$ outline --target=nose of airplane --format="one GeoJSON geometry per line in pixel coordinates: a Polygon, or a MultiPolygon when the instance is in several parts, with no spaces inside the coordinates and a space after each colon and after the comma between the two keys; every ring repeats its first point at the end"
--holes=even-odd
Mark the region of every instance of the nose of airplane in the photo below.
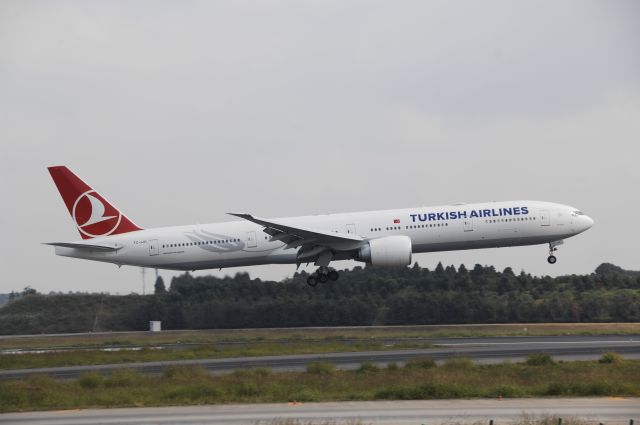
{"type": "Polygon", "coordinates": [[[582,231],[588,230],[589,229],[593,226],[594,222],[594,220],[588,216],[587,215],[583,215],[582,217],[581,215],[581,223],[582,231]]]}

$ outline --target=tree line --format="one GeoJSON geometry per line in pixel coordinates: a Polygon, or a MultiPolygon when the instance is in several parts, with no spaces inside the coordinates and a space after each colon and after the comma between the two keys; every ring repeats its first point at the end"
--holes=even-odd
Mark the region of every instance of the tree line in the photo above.
{"type": "Polygon", "coordinates": [[[0,310],[0,334],[141,330],[146,330],[150,320],[160,320],[164,329],[190,329],[268,327],[494,323],[535,322],[640,322],[640,274],[604,262],[592,274],[555,277],[543,276],[539,277],[524,273],[515,274],[510,267],[498,272],[494,267],[477,265],[469,271],[464,265],[458,267],[438,265],[434,270],[417,266],[394,268],[356,267],[352,270],[342,272],[339,280],[310,288],[305,283],[308,274],[304,271],[278,282],[253,279],[246,273],[220,278],[212,276],[195,277],[188,273],[172,278],[168,289],[160,276],[156,282],[154,295],[66,294],[40,294],[30,289],[16,296],[0,310]]]}

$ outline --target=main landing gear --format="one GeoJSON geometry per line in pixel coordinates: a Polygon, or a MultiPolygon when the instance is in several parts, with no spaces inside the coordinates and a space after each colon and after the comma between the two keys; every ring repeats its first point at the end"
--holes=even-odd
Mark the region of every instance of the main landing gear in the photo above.
{"type": "Polygon", "coordinates": [[[307,279],[307,284],[312,287],[316,287],[318,283],[325,283],[329,281],[336,281],[339,277],[338,272],[334,270],[330,270],[324,267],[320,267],[315,273],[310,275],[307,279]]]}

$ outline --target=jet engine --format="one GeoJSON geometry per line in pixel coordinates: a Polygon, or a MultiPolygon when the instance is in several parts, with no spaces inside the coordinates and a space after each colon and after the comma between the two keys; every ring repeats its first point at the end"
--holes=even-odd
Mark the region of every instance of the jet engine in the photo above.
{"type": "Polygon", "coordinates": [[[367,245],[363,246],[358,253],[358,260],[368,263],[375,266],[389,267],[410,265],[412,257],[412,246],[410,238],[406,236],[389,236],[370,240],[367,245]]]}

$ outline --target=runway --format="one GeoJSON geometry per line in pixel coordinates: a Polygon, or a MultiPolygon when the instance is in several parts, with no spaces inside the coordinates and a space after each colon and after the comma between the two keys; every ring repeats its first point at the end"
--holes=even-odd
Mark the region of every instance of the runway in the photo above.
{"type": "Polygon", "coordinates": [[[309,363],[321,361],[332,363],[342,369],[354,369],[364,362],[371,362],[382,366],[392,362],[400,364],[415,358],[428,357],[438,361],[443,361],[452,357],[468,357],[480,362],[522,361],[530,354],[543,352],[551,355],[558,360],[574,360],[597,359],[605,352],[614,351],[628,358],[640,358],[640,334],[626,336],[570,336],[548,337],[505,337],[483,338],[441,338],[432,341],[434,348],[418,349],[315,354],[187,360],[157,362],[116,364],[9,370],[0,371],[0,379],[22,379],[33,373],[45,373],[56,378],[75,378],[88,371],[97,371],[103,373],[109,373],[115,369],[128,368],[144,373],[159,374],[168,366],[179,365],[203,366],[213,373],[227,373],[237,369],[260,367],[270,368],[276,371],[304,371],[309,363]]]}
{"type": "Polygon", "coordinates": [[[472,400],[377,401],[363,402],[342,402],[287,404],[261,404],[145,408],[56,411],[44,412],[16,413],[0,415],[0,422],[10,424],[59,425],[110,424],[204,424],[229,425],[265,423],[278,419],[289,419],[320,424],[325,421],[334,421],[340,424],[355,420],[361,420],[362,424],[389,425],[400,425],[451,422],[471,422],[495,420],[498,424],[522,419],[524,415],[547,416],[555,415],[564,419],[573,418],[605,423],[607,425],[628,424],[630,419],[640,420],[640,398],[582,398],[550,399],[472,400]]]}

